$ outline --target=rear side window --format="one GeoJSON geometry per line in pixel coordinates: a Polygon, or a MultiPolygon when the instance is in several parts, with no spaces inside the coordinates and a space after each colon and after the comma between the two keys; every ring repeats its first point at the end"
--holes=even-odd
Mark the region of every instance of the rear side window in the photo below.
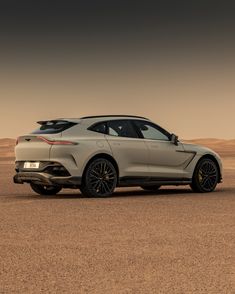
{"type": "Polygon", "coordinates": [[[132,124],[127,120],[115,120],[107,122],[108,134],[113,136],[124,137],[134,138],[138,138],[138,136],[132,124]]]}
{"type": "Polygon", "coordinates": [[[100,123],[94,125],[89,128],[88,129],[92,131],[104,134],[106,134],[106,123],[104,122],[100,123]]]}
{"type": "Polygon", "coordinates": [[[32,134],[54,134],[62,132],[68,129],[77,124],[77,123],[70,122],[66,121],[42,121],[44,122],[39,122],[40,126],[41,125],[39,128],[32,132],[32,134]]]}

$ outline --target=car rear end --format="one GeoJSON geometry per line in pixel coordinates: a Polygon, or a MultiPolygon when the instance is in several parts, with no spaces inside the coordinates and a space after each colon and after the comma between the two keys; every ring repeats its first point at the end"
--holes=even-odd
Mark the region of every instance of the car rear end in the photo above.
{"type": "MultiPolygon", "coordinates": [[[[73,149],[76,148],[77,142],[74,140],[69,140],[62,136],[64,132],[78,125],[80,121],[72,121],[60,119],[61,120],[39,121],[40,127],[30,134],[28,135],[22,136],[17,139],[15,150],[16,160],[16,174],[14,177],[14,182],[19,184],[28,183],[32,183],[44,185],[60,185],[64,187],[69,187],[79,185],[80,181],[80,177],[71,175],[70,168],[71,163],[75,164],[72,158],[71,158],[69,163],[66,159],[60,161],[60,162],[53,160],[51,155],[53,146],[62,153],[71,154],[73,149]]],[[[62,160],[63,156],[61,156],[62,160]]]]}

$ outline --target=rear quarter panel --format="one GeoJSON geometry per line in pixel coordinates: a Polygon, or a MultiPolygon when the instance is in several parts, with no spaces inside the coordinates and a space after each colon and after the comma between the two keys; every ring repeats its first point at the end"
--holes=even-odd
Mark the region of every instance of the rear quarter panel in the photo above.
{"type": "Polygon", "coordinates": [[[72,141],[77,143],[77,145],[66,145],[62,146],[58,145],[53,145],[50,152],[50,160],[53,161],[59,162],[69,171],[72,176],[82,176],[84,170],[89,160],[96,155],[102,153],[112,155],[109,145],[105,138],[104,134],[94,132],[83,129],[83,126],[79,125],[76,127],[72,128],[67,131],[63,132],[62,137],[67,140],[72,141]]]}

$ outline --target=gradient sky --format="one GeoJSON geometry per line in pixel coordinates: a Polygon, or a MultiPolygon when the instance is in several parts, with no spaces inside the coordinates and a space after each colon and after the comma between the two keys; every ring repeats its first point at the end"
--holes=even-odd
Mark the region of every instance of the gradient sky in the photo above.
{"type": "Polygon", "coordinates": [[[93,1],[89,0],[74,7],[70,6],[52,7],[2,8],[0,14],[0,102],[0,137],[14,137],[31,131],[37,126],[34,121],[62,117],[78,117],[86,115],[107,114],[130,114],[146,116],[183,138],[215,137],[220,138],[235,138],[235,132],[235,52],[235,40],[234,7],[224,4],[216,7],[212,1],[164,1],[153,4],[145,2],[141,3],[122,1],[93,1]]]}

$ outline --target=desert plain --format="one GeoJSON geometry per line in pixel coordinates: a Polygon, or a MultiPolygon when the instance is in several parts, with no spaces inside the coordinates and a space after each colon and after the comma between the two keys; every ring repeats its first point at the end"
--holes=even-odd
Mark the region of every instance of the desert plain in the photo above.
{"type": "Polygon", "coordinates": [[[27,185],[16,185],[11,181],[14,174],[14,139],[0,139],[0,293],[148,293],[185,294],[194,293],[231,294],[235,293],[235,140],[201,139],[190,141],[212,148],[221,155],[224,166],[224,180],[213,193],[205,194],[192,193],[188,187],[165,187],[154,193],[145,192],[139,188],[117,189],[113,197],[102,199],[86,199],[76,190],[64,190],[56,196],[40,196],[33,193],[27,185]]]}

